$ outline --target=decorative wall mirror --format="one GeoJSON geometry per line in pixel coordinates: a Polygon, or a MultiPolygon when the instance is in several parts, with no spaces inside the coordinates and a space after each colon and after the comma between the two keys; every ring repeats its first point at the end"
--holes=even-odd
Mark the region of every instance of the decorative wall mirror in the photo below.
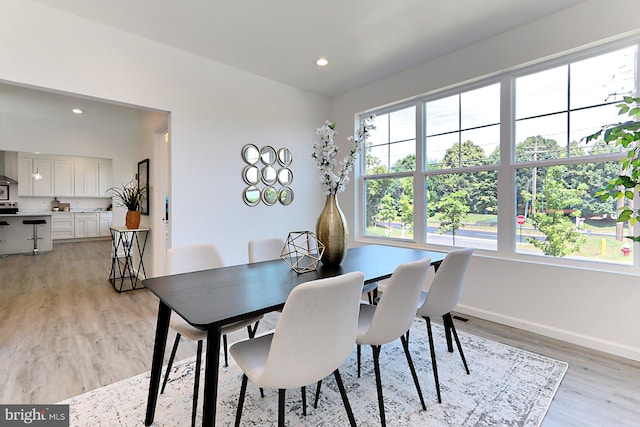
{"type": "Polygon", "coordinates": [[[276,182],[277,178],[277,173],[276,169],[272,166],[265,166],[262,170],[262,181],[267,185],[272,185],[276,182]]]}
{"type": "Polygon", "coordinates": [[[266,187],[262,193],[262,199],[265,204],[269,206],[275,204],[278,199],[278,192],[274,187],[270,186],[266,187]]]}
{"type": "Polygon", "coordinates": [[[285,206],[290,204],[293,200],[294,196],[293,190],[289,187],[283,187],[280,191],[278,197],[281,204],[285,205],[285,206]]]}
{"type": "Polygon", "coordinates": [[[253,185],[246,188],[243,193],[243,198],[246,204],[250,206],[254,206],[258,204],[261,198],[261,191],[257,186],[253,185]]]}
{"type": "Polygon", "coordinates": [[[292,162],[292,155],[289,149],[286,148],[282,148],[278,150],[278,162],[283,166],[289,166],[292,162]]]}
{"type": "Polygon", "coordinates": [[[293,180],[293,174],[291,170],[287,168],[283,168],[278,171],[277,178],[279,183],[283,186],[289,186],[293,180]]]}
{"type": "Polygon", "coordinates": [[[253,144],[246,144],[241,150],[243,160],[250,165],[254,165],[260,160],[261,156],[260,152],[257,147],[253,144]]]}
{"type": "Polygon", "coordinates": [[[244,168],[242,173],[243,179],[247,184],[251,185],[255,185],[259,183],[261,179],[261,175],[260,170],[257,166],[253,165],[249,165],[244,168]]]}
{"type": "Polygon", "coordinates": [[[264,146],[260,151],[260,158],[262,162],[266,165],[273,165],[276,161],[276,153],[274,148],[270,146],[264,146]]]}
{"type": "Polygon", "coordinates": [[[260,148],[253,144],[247,144],[242,147],[241,156],[246,164],[242,171],[243,181],[248,185],[243,191],[243,201],[250,206],[256,206],[261,201],[270,207],[278,202],[284,205],[290,205],[293,200],[293,191],[290,186],[293,181],[293,173],[290,167],[294,157],[288,148],[281,148],[276,151],[272,146],[267,145],[260,148]],[[273,187],[278,183],[281,188],[273,187]]]}

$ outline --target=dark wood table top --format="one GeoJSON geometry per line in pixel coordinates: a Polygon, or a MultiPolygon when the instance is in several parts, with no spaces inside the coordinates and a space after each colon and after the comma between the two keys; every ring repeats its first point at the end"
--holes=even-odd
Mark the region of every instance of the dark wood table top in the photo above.
{"type": "Polygon", "coordinates": [[[260,314],[271,312],[282,308],[290,292],[295,286],[308,281],[335,276],[354,271],[363,271],[366,283],[387,279],[400,264],[419,260],[430,256],[432,265],[444,260],[446,253],[379,245],[369,245],[349,249],[346,258],[339,267],[327,267],[321,263],[316,271],[299,274],[292,270],[286,262],[280,259],[250,264],[239,265],[188,273],[151,278],[144,280],[144,286],[157,296],[170,308],[194,326],[206,329],[220,326],[260,314]]]}

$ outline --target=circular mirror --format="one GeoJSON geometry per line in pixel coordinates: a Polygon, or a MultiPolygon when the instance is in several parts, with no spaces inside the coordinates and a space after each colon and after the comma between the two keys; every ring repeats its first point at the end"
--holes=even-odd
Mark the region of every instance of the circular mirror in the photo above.
{"type": "Polygon", "coordinates": [[[246,187],[243,193],[243,198],[245,203],[250,206],[254,206],[258,204],[260,200],[261,196],[260,189],[256,186],[252,186],[246,187]]]}
{"type": "Polygon", "coordinates": [[[274,187],[270,186],[265,188],[262,194],[262,199],[265,204],[270,206],[274,204],[275,204],[278,199],[278,192],[274,187]]]}
{"type": "Polygon", "coordinates": [[[276,169],[272,166],[265,166],[262,170],[262,180],[265,184],[270,185],[274,184],[276,182],[277,178],[277,174],[276,169]]]}
{"type": "Polygon", "coordinates": [[[251,144],[246,144],[242,149],[241,154],[242,152],[242,157],[245,162],[251,165],[257,163],[260,158],[260,153],[258,149],[255,145],[251,144]]]}
{"type": "Polygon", "coordinates": [[[278,197],[280,201],[280,203],[284,205],[288,205],[292,203],[294,196],[293,190],[289,187],[285,187],[280,190],[278,197]]]}
{"type": "Polygon", "coordinates": [[[244,180],[247,184],[254,185],[259,183],[261,178],[260,171],[257,166],[249,165],[244,168],[242,174],[244,180]]]}
{"type": "Polygon", "coordinates": [[[263,146],[260,152],[260,158],[265,165],[271,165],[276,162],[276,153],[273,147],[269,146],[263,146]]]}
{"type": "Polygon", "coordinates": [[[278,171],[278,173],[277,178],[279,183],[283,186],[289,186],[291,183],[293,179],[293,174],[291,170],[287,168],[283,168],[278,171]]]}
{"type": "Polygon", "coordinates": [[[281,165],[285,166],[289,166],[292,162],[292,155],[289,149],[285,148],[282,148],[278,150],[278,160],[281,165]]]}

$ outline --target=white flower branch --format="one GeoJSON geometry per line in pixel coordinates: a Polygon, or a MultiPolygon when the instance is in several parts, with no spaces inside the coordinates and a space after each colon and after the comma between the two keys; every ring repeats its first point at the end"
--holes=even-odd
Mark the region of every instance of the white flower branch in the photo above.
{"type": "Polygon", "coordinates": [[[320,180],[323,186],[325,195],[342,193],[350,179],[349,175],[353,168],[358,155],[361,150],[362,144],[364,144],[369,136],[371,130],[375,129],[375,115],[368,115],[361,118],[360,125],[355,136],[347,137],[351,145],[349,154],[339,163],[340,169],[337,173],[334,171],[337,165],[335,158],[339,150],[338,146],[334,143],[335,131],[335,122],[326,121],[317,131],[319,138],[319,143],[314,144],[314,151],[311,156],[316,160],[316,164],[321,172],[321,176],[320,180]]]}

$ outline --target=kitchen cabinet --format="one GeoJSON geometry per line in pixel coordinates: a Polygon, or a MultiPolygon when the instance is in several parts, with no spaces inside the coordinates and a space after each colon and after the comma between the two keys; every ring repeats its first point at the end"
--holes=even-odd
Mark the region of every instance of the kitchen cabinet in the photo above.
{"type": "Polygon", "coordinates": [[[100,221],[99,217],[99,213],[75,213],[74,215],[75,225],[74,229],[75,233],[75,238],[99,237],[99,225],[100,221]]]}
{"type": "Polygon", "coordinates": [[[18,171],[18,194],[21,196],[26,196],[33,195],[33,179],[32,174],[34,170],[33,167],[33,158],[19,158],[18,171]]]}
{"type": "Polygon", "coordinates": [[[112,181],[112,161],[106,162],[98,162],[98,197],[111,197],[111,192],[108,190],[113,186],[112,181]]]}
{"type": "Polygon", "coordinates": [[[50,159],[46,159],[27,157],[19,157],[19,171],[18,192],[19,196],[41,196],[50,197],[54,195],[54,161],[50,159]],[[32,176],[36,171],[41,175],[41,179],[37,180],[32,176]]]}
{"type": "Polygon", "coordinates": [[[111,194],[107,190],[112,187],[112,161],[108,159],[47,155],[35,155],[31,153],[18,153],[18,196],[25,196],[110,198],[111,194]],[[36,170],[42,175],[42,179],[36,181],[32,175],[36,170]]]}
{"type": "Polygon", "coordinates": [[[99,212],[99,235],[102,237],[111,237],[110,229],[112,222],[112,212],[99,212]]]}
{"type": "Polygon", "coordinates": [[[74,162],[71,160],[54,160],[54,195],[58,197],[71,196],[75,196],[74,187],[74,162]]]}
{"type": "Polygon", "coordinates": [[[74,214],[69,212],[62,212],[58,213],[53,213],[51,221],[51,229],[52,239],[73,239],[75,236],[75,225],[74,214]]]}
{"type": "Polygon", "coordinates": [[[95,162],[76,161],[75,165],[74,176],[74,188],[76,197],[102,197],[105,195],[99,193],[99,164],[95,162]]]}

